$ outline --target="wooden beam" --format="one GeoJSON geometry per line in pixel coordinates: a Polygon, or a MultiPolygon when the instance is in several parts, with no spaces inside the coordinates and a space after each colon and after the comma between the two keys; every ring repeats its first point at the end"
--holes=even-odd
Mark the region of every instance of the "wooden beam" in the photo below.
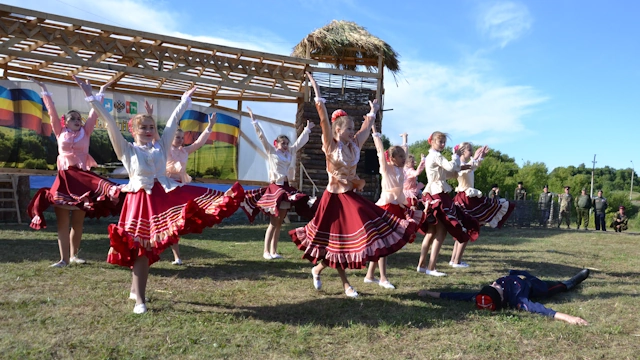
{"type": "MultiPolygon", "coordinates": [[[[79,60],[75,58],[58,58],[55,62],[80,66],[87,66],[115,71],[121,71],[125,70],[129,73],[144,76],[155,77],[159,78],[166,77],[172,79],[177,79],[190,82],[196,81],[202,83],[218,86],[243,89],[253,91],[259,93],[274,93],[279,95],[288,96],[296,98],[303,96],[300,92],[287,89],[262,87],[241,84],[231,81],[222,81],[203,77],[197,78],[194,76],[179,74],[173,74],[168,77],[166,72],[149,69],[142,69],[135,67],[126,67],[122,65],[117,65],[105,63],[90,63],[85,60],[79,60]]],[[[30,58],[45,61],[51,61],[51,56],[12,50],[2,50],[5,55],[30,58]]]]}
{"type": "Polygon", "coordinates": [[[129,29],[98,23],[46,13],[8,5],[0,4],[0,11],[22,15],[30,16],[77,26],[82,26],[132,37],[133,38],[138,37],[146,39],[152,39],[166,43],[170,43],[198,48],[218,51],[245,57],[259,58],[263,57],[273,61],[282,61],[286,63],[299,64],[303,66],[307,64],[317,65],[317,61],[310,59],[304,59],[280,55],[257,51],[235,48],[227,46],[217,45],[163,35],[129,29]]]}
{"type": "Polygon", "coordinates": [[[331,68],[314,67],[310,67],[307,71],[312,72],[317,72],[330,74],[341,75],[354,76],[367,78],[371,78],[380,79],[381,75],[379,73],[369,72],[354,71],[350,70],[346,70],[331,68]]]}

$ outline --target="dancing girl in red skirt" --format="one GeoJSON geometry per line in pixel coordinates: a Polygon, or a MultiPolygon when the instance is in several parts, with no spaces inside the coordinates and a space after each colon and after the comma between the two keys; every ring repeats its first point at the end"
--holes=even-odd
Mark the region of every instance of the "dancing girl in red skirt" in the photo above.
{"type": "MultiPolygon", "coordinates": [[[[379,161],[379,172],[381,176],[381,184],[382,190],[380,198],[376,203],[377,206],[402,219],[406,219],[415,223],[417,228],[422,221],[422,211],[408,208],[410,207],[404,192],[406,152],[404,148],[400,146],[392,146],[385,151],[381,137],[381,134],[376,132],[374,123],[372,126],[372,134],[379,161]]],[[[380,286],[386,289],[395,289],[395,286],[389,282],[386,273],[387,264],[385,256],[376,262],[370,262],[367,273],[364,279],[364,283],[376,283],[380,286]],[[377,266],[381,277],[377,280],[374,276],[377,266]]],[[[413,242],[415,236],[409,242],[413,242]]]]}
{"type": "MultiPolygon", "coordinates": [[[[208,117],[209,122],[207,127],[199,136],[197,140],[188,146],[183,146],[184,142],[184,131],[178,127],[169,152],[167,154],[167,176],[183,184],[191,183],[192,177],[186,173],[186,169],[189,155],[202,147],[206,142],[212,132],[212,128],[216,121],[216,113],[212,113],[208,117]]],[[[174,258],[173,265],[182,265],[182,261],[180,257],[179,244],[175,243],[171,247],[174,258]]],[[[151,116],[152,107],[146,112],[151,116]]]]}
{"type": "Polygon", "coordinates": [[[315,289],[321,289],[320,273],[328,266],[337,270],[342,281],[345,294],[349,297],[357,297],[358,293],[352,288],[346,276],[345,269],[359,269],[364,267],[367,261],[376,262],[382,257],[392,254],[400,249],[415,236],[416,224],[382,209],[355,192],[364,188],[364,182],[356,174],[356,169],[360,156],[361,148],[368,137],[379,106],[377,101],[370,102],[371,112],[367,114],[359,132],[355,134],[353,121],[344,110],[337,110],[329,117],[318,87],[311,74],[307,74],[316,94],[315,103],[319,114],[322,133],[322,149],[326,156],[327,171],[329,176],[327,188],[322,196],[315,216],[306,226],[294,229],[289,232],[293,242],[304,252],[303,257],[318,265],[312,268],[313,281],[315,289]]]}
{"type": "MultiPolygon", "coordinates": [[[[37,230],[47,227],[43,212],[50,206],[54,206],[56,216],[60,261],[50,266],[60,268],[72,263],[84,265],[85,261],[77,256],[83,232],[84,217],[96,218],[118,214],[121,207],[118,185],[90,171],[97,164],[89,152],[90,138],[99,115],[92,109],[83,125],[81,114],[75,110],[71,110],[60,118],[52,98],[44,83],[31,78],[29,79],[41,87],[44,104],[50,116],[52,128],[58,144],[57,175],[51,188],[41,188],[33,197],[28,207],[28,214],[32,218],[30,226],[37,230]]],[[[106,83],[96,96],[101,101],[104,91],[111,83],[106,83]]]]}
{"type": "MultiPolygon", "coordinates": [[[[481,226],[487,224],[493,228],[501,228],[515,208],[515,204],[510,202],[503,198],[491,198],[484,196],[482,192],[474,188],[474,172],[478,167],[489,150],[487,146],[480,147],[472,159],[472,145],[468,142],[464,142],[454,147],[454,156],[459,156],[462,165],[470,165],[470,169],[458,171],[458,185],[455,189],[457,193],[454,199],[454,204],[460,208],[468,215],[476,219],[481,226]]],[[[450,263],[450,266],[457,268],[465,268],[469,266],[467,263],[461,261],[463,254],[468,242],[455,242],[450,263]]]]}
{"type": "Polygon", "coordinates": [[[92,94],[91,84],[74,78],[85,93],[91,105],[107,123],[107,130],[115,152],[129,174],[129,183],[123,187],[122,191],[127,193],[118,223],[110,225],[108,229],[111,246],[107,260],[111,263],[132,268],[132,281],[130,298],[135,298],[136,302],[133,312],[139,314],[147,311],[145,293],[150,265],[158,260],[162,251],[179,240],[179,235],[202,232],[205,227],[213,226],[236,211],[244,195],[242,187],[237,183],[224,193],[205,188],[178,183],[167,176],[166,172],[167,156],[176,133],[179,119],[191,103],[191,95],[196,91],[195,87],[185,92],[180,102],[168,120],[162,135],[157,142],[153,143],[158,134],[155,120],[149,115],[135,115],[129,122],[129,129],[136,142],[132,144],[125,140],[114,118],[92,94]]]}
{"type": "Polygon", "coordinates": [[[435,218],[435,223],[424,222],[422,228],[426,235],[423,241],[417,271],[432,276],[446,276],[445,273],[437,271],[435,267],[438,255],[447,232],[458,242],[465,242],[477,239],[479,231],[479,223],[473,218],[467,215],[460,208],[456,207],[448,193],[453,189],[446,181],[448,174],[456,175],[458,171],[470,168],[469,164],[460,166],[460,160],[457,156],[451,161],[447,161],[441,153],[446,145],[447,135],[437,130],[427,139],[431,147],[425,161],[426,171],[428,182],[423,193],[423,200],[426,208],[431,210],[435,218]],[[428,250],[432,243],[431,253],[427,268],[425,266],[428,250]]]}
{"type": "Polygon", "coordinates": [[[283,258],[277,251],[277,246],[282,224],[290,208],[294,205],[298,215],[309,218],[313,217],[315,210],[315,206],[309,206],[310,197],[289,185],[289,181],[295,181],[296,154],[309,140],[309,135],[314,124],[309,121],[297,140],[291,144],[289,138],[285,135],[279,135],[271,145],[266,138],[263,130],[259,123],[254,117],[252,110],[248,108],[249,113],[257,135],[267,155],[270,186],[245,192],[245,198],[241,206],[252,223],[256,216],[261,211],[270,216],[270,223],[265,233],[263,258],[267,260],[283,258]]]}

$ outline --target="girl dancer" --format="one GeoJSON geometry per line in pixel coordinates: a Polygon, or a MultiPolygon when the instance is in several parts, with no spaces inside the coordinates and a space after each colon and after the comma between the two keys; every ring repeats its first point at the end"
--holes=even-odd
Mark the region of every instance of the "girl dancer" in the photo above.
{"type": "Polygon", "coordinates": [[[357,297],[358,293],[350,286],[345,273],[346,268],[360,269],[368,261],[374,262],[401,249],[414,235],[418,225],[413,222],[396,216],[376,206],[358,194],[353,190],[362,190],[365,182],[357,177],[356,171],[361,149],[367,138],[379,107],[377,101],[370,102],[371,112],[366,116],[360,131],[354,134],[354,122],[343,110],[336,110],[331,117],[331,123],[318,86],[310,73],[306,73],[316,93],[315,104],[319,114],[322,133],[322,149],[326,156],[328,178],[328,184],[319,204],[314,218],[304,227],[294,229],[289,232],[293,242],[304,252],[303,257],[318,265],[311,269],[315,289],[321,289],[320,273],[328,266],[336,269],[342,281],[345,294],[349,297],[357,297]]]}
{"type": "Polygon", "coordinates": [[[407,158],[404,169],[404,180],[403,189],[408,205],[411,209],[416,210],[418,205],[418,191],[424,188],[424,184],[417,182],[417,178],[424,169],[425,163],[425,158],[424,154],[421,154],[421,161],[416,170],[415,165],[415,159],[413,155],[409,154],[408,149],[408,133],[404,133],[400,135],[403,139],[403,143],[402,147],[407,155],[406,156],[407,158]]]}
{"type": "Polygon", "coordinates": [[[150,265],[158,260],[161,252],[169,246],[179,241],[179,235],[191,233],[200,233],[205,227],[212,226],[234,213],[243,197],[243,188],[237,183],[225,193],[204,188],[181,184],[166,176],[167,155],[176,132],[178,120],[190,104],[190,96],[196,91],[195,87],[185,92],[179,104],[169,119],[162,135],[154,146],[153,141],[157,134],[155,120],[149,115],[136,115],[129,122],[129,129],[135,140],[134,145],[126,141],[112,116],[92,94],[91,85],[73,77],[83,90],[92,106],[107,123],[107,130],[115,152],[129,173],[129,183],[123,187],[122,191],[127,193],[118,224],[109,224],[110,249],[107,261],[111,263],[132,268],[132,282],[130,298],[135,297],[136,304],[132,312],[139,314],[146,312],[145,293],[150,265]]]}
{"type": "MultiPolygon", "coordinates": [[[[457,193],[454,199],[454,204],[460,208],[468,215],[476,219],[480,225],[487,224],[493,228],[501,228],[512,212],[516,204],[510,202],[503,198],[491,198],[483,196],[482,192],[474,188],[474,172],[480,164],[484,157],[488,152],[488,147],[486,146],[477,149],[473,158],[471,158],[472,152],[472,145],[468,142],[464,142],[454,147],[454,157],[459,156],[462,164],[469,165],[469,169],[458,171],[458,185],[455,189],[457,193]]],[[[450,263],[450,266],[457,268],[462,268],[470,266],[466,263],[461,261],[464,251],[468,243],[455,242],[450,263]]]]}
{"type": "MultiPolygon", "coordinates": [[[[209,122],[207,128],[200,135],[197,140],[190,145],[185,147],[182,146],[184,142],[184,130],[177,128],[170,150],[167,154],[167,162],[166,166],[167,176],[183,184],[189,184],[193,179],[186,173],[187,161],[190,154],[196,151],[204,145],[212,132],[212,128],[216,121],[216,113],[209,114],[209,122]]],[[[182,265],[179,250],[179,244],[177,243],[170,246],[174,257],[173,265],[182,265]]]]}
{"type": "MultiPolygon", "coordinates": [[[[83,230],[83,223],[85,216],[96,218],[103,216],[116,215],[121,208],[117,205],[120,203],[118,186],[89,170],[98,163],[88,154],[90,140],[98,115],[92,109],[84,125],[80,113],[73,109],[59,119],[53,100],[44,83],[32,78],[28,78],[41,87],[44,104],[50,115],[52,127],[58,144],[57,175],[51,188],[42,188],[33,197],[28,207],[28,213],[32,218],[30,226],[37,230],[47,227],[43,213],[50,205],[54,206],[57,222],[58,242],[61,260],[50,266],[61,268],[71,263],[84,264],[86,261],[77,257],[83,230]]],[[[106,83],[100,90],[97,96],[101,101],[104,91],[112,83],[106,83]]]]}
{"type": "Polygon", "coordinates": [[[427,139],[431,147],[425,161],[426,171],[428,182],[423,193],[423,200],[426,204],[425,208],[431,208],[435,217],[435,224],[423,223],[422,229],[426,234],[423,242],[417,271],[431,276],[446,276],[446,274],[436,270],[435,265],[441,247],[448,231],[457,242],[464,242],[477,239],[479,230],[479,225],[477,221],[456,207],[448,193],[452,190],[451,186],[445,181],[447,174],[457,174],[458,171],[470,168],[469,165],[460,166],[460,160],[457,156],[449,163],[440,152],[445,148],[447,135],[437,130],[427,139]],[[427,252],[433,242],[428,267],[425,266],[427,252]]]}
{"type": "MultiPolygon", "coordinates": [[[[379,171],[382,177],[381,183],[382,191],[380,198],[376,203],[376,205],[401,219],[407,219],[419,223],[421,222],[422,211],[413,211],[409,212],[407,208],[408,205],[403,188],[405,169],[406,153],[402,146],[392,146],[385,152],[380,133],[377,134],[374,123],[372,126],[372,134],[377,153],[379,160],[379,171]]],[[[370,262],[367,274],[364,279],[364,283],[377,283],[382,287],[389,289],[395,289],[395,286],[389,282],[386,276],[386,256],[375,262],[370,262]],[[379,280],[374,277],[376,267],[380,268],[380,278],[379,280]]]]}
{"type": "Polygon", "coordinates": [[[265,233],[263,258],[268,260],[283,258],[277,252],[277,245],[283,221],[292,205],[295,206],[297,214],[310,218],[314,216],[308,205],[309,196],[288,185],[290,180],[295,181],[296,152],[308,142],[311,130],[315,125],[307,120],[307,125],[293,145],[286,135],[280,135],[273,141],[273,145],[266,140],[263,129],[253,115],[252,110],[248,108],[249,113],[257,135],[268,157],[269,177],[271,184],[267,187],[246,192],[245,199],[241,205],[252,223],[260,210],[270,216],[270,223],[265,233]]]}

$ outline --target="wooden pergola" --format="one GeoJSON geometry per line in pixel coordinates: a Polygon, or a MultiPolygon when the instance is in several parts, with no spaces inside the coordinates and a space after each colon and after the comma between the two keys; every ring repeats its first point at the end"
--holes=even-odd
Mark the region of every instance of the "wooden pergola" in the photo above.
{"type": "Polygon", "coordinates": [[[255,101],[298,103],[304,98],[304,75],[309,65],[317,65],[317,61],[211,44],[123,28],[61,16],[0,4],[0,69],[4,70],[2,77],[23,79],[30,76],[46,81],[67,84],[72,82],[70,76],[75,75],[88,80],[98,86],[115,79],[112,89],[121,92],[133,92],[149,96],[179,98],[184,91],[195,85],[199,86],[193,100],[213,104],[218,100],[255,101]]]}

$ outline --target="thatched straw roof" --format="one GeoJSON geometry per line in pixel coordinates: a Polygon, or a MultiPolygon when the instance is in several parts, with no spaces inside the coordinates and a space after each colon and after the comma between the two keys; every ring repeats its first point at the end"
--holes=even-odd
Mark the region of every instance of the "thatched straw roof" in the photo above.
{"type": "Polygon", "coordinates": [[[379,55],[383,55],[383,65],[394,74],[400,71],[398,55],[391,46],[379,38],[372,35],[363,27],[353,22],[333,20],[330,24],[315,30],[308,35],[298,44],[294,48],[291,56],[302,58],[309,58],[333,64],[338,68],[346,70],[354,70],[358,66],[364,66],[370,71],[377,68],[379,55]]]}

